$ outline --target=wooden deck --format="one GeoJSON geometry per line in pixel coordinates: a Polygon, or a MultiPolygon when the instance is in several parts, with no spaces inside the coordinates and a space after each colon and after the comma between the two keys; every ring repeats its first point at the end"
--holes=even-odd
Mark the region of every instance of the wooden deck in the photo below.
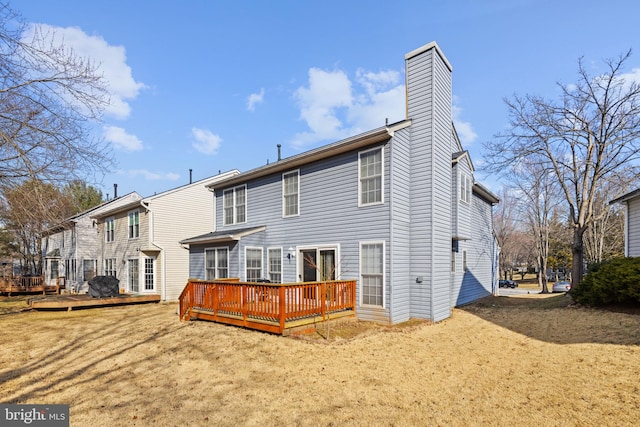
{"type": "Polygon", "coordinates": [[[10,296],[13,294],[38,293],[46,294],[59,293],[60,289],[64,289],[64,280],[61,281],[57,280],[55,285],[46,285],[43,276],[15,276],[11,277],[4,277],[0,278],[0,294],[6,294],[10,296]]]}
{"type": "Polygon", "coordinates": [[[226,279],[213,281],[190,280],[180,296],[180,316],[182,320],[203,319],[285,335],[292,330],[330,319],[355,315],[355,280],[342,281],[308,282],[281,284],[241,282],[226,279]]]}
{"type": "Polygon", "coordinates": [[[30,298],[28,301],[30,308],[38,310],[40,309],[57,310],[65,309],[69,311],[75,308],[92,308],[106,306],[134,304],[147,303],[156,303],[160,301],[160,295],[154,295],[126,294],[121,294],[115,297],[95,298],[87,294],[76,294],[74,295],[62,295],[42,296],[30,298]]]}

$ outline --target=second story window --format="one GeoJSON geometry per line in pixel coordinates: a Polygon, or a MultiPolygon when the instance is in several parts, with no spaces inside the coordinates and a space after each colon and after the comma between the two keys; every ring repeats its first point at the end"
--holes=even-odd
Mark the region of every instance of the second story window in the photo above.
{"type": "Polygon", "coordinates": [[[471,203],[471,178],[465,174],[460,174],[460,200],[461,200],[467,203],[471,203]]]}
{"type": "Polygon", "coordinates": [[[246,223],[246,185],[244,185],[223,191],[223,197],[224,226],[238,223],[246,223]]]}
{"type": "Polygon", "coordinates": [[[382,203],[383,202],[382,193],[382,176],[383,178],[382,148],[359,153],[359,206],[382,203]]]}
{"type": "Polygon", "coordinates": [[[138,210],[136,210],[128,213],[128,235],[129,239],[138,238],[140,233],[139,226],[139,221],[140,219],[138,210]]]}
{"type": "Polygon", "coordinates": [[[112,242],[114,241],[115,233],[115,219],[114,217],[110,217],[105,220],[105,226],[106,242],[112,242]]]}
{"type": "Polygon", "coordinates": [[[283,216],[295,216],[299,215],[299,171],[294,171],[283,174],[282,178],[283,188],[283,216]]]}

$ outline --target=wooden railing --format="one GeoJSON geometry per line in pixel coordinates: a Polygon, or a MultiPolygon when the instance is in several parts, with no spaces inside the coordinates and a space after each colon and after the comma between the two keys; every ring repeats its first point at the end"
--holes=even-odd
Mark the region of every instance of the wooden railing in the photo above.
{"type": "Polygon", "coordinates": [[[15,277],[0,278],[0,292],[4,293],[23,292],[44,292],[45,288],[45,281],[43,276],[13,276],[15,277]]]}
{"type": "Polygon", "coordinates": [[[237,278],[211,281],[190,280],[180,296],[180,316],[182,320],[204,319],[282,334],[286,328],[295,323],[302,323],[306,319],[312,320],[317,319],[325,320],[330,314],[348,311],[355,312],[355,300],[356,280],[341,281],[309,282],[282,284],[240,282],[237,278]]]}

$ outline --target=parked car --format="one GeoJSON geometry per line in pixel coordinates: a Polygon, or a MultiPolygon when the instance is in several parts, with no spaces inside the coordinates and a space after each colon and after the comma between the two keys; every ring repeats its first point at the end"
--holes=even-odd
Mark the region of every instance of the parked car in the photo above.
{"type": "Polygon", "coordinates": [[[507,288],[507,287],[511,288],[515,288],[518,287],[518,283],[512,280],[499,280],[499,287],[503,287],[507,288]]]}
{"type": "Polygon", "coordinates": [[[566,292],[570,291],[571,287],[571,283],[567,281],[559,281],[554,283],[552,288],[552,292],[566,292]]]}

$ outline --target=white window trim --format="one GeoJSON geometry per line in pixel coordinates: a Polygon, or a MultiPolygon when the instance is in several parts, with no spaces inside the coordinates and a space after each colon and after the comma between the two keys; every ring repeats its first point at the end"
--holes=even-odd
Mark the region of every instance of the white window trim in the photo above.
{"type": "Polygon", "coordinates": [[[375,240],[373,241],[359,241],[358,246],[359,282],[359,306],[370,308],[381,309],[386,308],[386,289],[387,285],[386,280],[386,244],[384,240],[375,240]],[[362,267],[362,245],[377,245],[382,243],[382,263],[383,261],[382,270],[382,306],[363,303],[363,282],[362,278],[363,274],[362,267]]]}
{"type": "Polygon", "coordinates": [[[383,146],[361,151],[358,152],[358,161],[357,165],[358,169],[358,207],[364,207],[380,205],[384,204],[384,188],[385,172],[384,163],[385,155],[383,146]],[[380,150],[381,154],[381,199],[379,202],[367,203],[362,203],[361,190],[362,192],[361,179],[361,158],[362,154],[365,154],[376,150],[380,150]]]}
{"type": "Polygon", "coordinates": [[[157,288],[157,257],[142,257],[143,262],[141,267],[139,271],[143,279],[141,282],[139,288],[141,289],[138,291],[145,293],[155,293],[157,288]],[[146,289],[146,260],[152,260],[153,274],[152,280],[153,280],[153,289],[146,289]]]}
{"type": "Polygon", "coordinates": [[[458,184],[459,190],[459,200],[467,204],[471,204],[472,179],[470,175],[466,173],[461,171],[460,173],[459,186],[458,184]],[[463,181],[466,184],[463,191],[463,181]]]}
{"type": "Polygon", "coordinates": [[[218,250],[227,250],[227,276],[229,276],[230,268],[229,263],[230,265],[230,248],[227,246],[218,246],[216,247],[209,247],[204,249],[204,275],[205,281],[207,276],[207,260],[206,255],[207,251],[215,251],[215,256],[214,275],[217,280],[218,273],[219,267],[218,250]]]}
{"type": "Polygon", "coordinates": [[[300,184],[300,169],[288,171],[283,173],[281,178],[282,184],[282,217],[285,218],[296,217],[300,216],[300,189],[301,191],[300,184]],[[285,192],[285,175],[289,175],[295,173],[297,177],[297,214],[286,215],[285,192]]]}
{"type": "Polygon", "coordinates": [[[259,250],[261,255],[261,277],[259,278],[264,278],[264,271],[265,267],[264,262],[264,250],[262,247],[250,246],[246,246],[244,252],[244,269],[243,267],[245,281],[248,281],[247,268],[247,251],[250,250],[259,250]]]}
{"type": "Polygon", "coordinates": [[[222,191],[223,211],[222,209],[223,219],[223,225],[227,225],[242,224],[247,223],[248,219],[248,196],[247,185],[243,184],[235,187],[225,189],[222,191]],[[243,187],[245,196],[245,218],[243,222],[237,222],[237,201],[236,190],[243,187]],[[227,222],[226,213],[226,201],[225,194],[231,191],[233,194],[233,222],[227,222]]]}
{"type": "MultiPolygon", "coordinates": [[[[295,246],[295,258],[299,260],[296,264],[296,273],[297,281],[302,275],[303,270],[304,266],[303,263],[304,261],[301,255],[301,251],[312,250],[316,249],[316,259],[319,259],[320,251],[327,250],[335,250],[336,256],[336,269],[335,274],[336,280],[340,280],[341,274],[340,249],[340,244],[336,243],[335,244],[331,244],[295,246]]],[[[287,255],[283,254],[283,258],[287,255]]]]}
{"type": "Polygon", "coordinates": [[[269,255],[271,250],[279,250],[280,252],[280,271],[279,273],[281,278],[280,283],[283,283],[283,279],[284,255],[283,247],[267,247],[267,259],[266,268],[267,274],[265,278],[269,279],[270,281],[271,277],[271,272],[270,268],[271,264],[270,261],[271,259],[269,255]]]}
{"type": "Polygon", "coordinates": [[[136,239],[140,238],[140,212],[139,208],[131,211],[130,210],[127,214],[128,223],[127,224],[127,235],[130,240],[136,239]],[[138,215],[138,223],[137,236],[132,236],[130,235],[131,223],[131,214],[135,214],[136,212],[138,215]]]}
{"type": "Polygon", "coordinates": [[[110,243],[116,242],[115,241],[115,218],[116,217],[113,216],[106,218],[104,223],[105,227],[105,242],[110,243]],[[114,224],[113,225],[113,236],[111,240],[109,240],[109,228],[108,224],[110,223],[114,224]]]}
{"type": "Polygon", "coordinates": [[[129,292],[134,292],[131,281],[132,277],[131,276],[131,262],[133,261],[137,261],[138,263],[137,267],[138,273],[138,277],[136,278],[138,291],[134,291],[136,292],[140,292],[140,265],[139,258],[128,258],[126,267],[127,269],[127,288],[129,292]]]}

